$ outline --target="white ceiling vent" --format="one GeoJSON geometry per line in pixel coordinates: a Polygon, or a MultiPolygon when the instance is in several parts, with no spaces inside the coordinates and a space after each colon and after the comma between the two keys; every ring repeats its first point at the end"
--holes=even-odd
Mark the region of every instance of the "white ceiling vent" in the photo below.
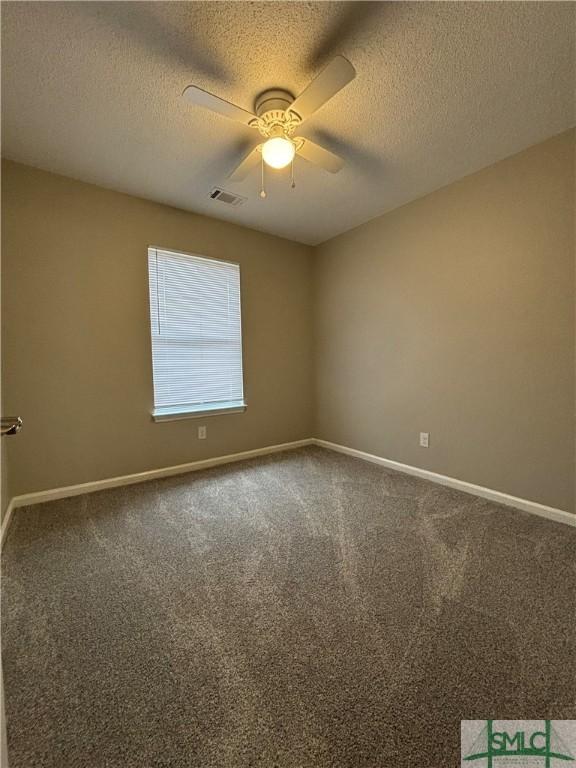
{"type": "Polygon", "coordinates": [[[214,200],[218,200],[228,205],[234,206],[238,206],[244,203],[247,198],[232,193],[224,190],[220,188],[214,187],[209,196],[214,200]]]}

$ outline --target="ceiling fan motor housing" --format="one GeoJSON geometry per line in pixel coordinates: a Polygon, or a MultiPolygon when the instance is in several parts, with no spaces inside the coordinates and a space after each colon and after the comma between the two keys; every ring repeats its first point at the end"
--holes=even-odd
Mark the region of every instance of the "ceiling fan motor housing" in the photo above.
{"type": "Polygon", "coordinates": [[[272,89],[262,92],[257,98],[255,102],[255,112],[258,117],[263,117],[266,113],[271,112],[282,113],[288,109],[290,105],[294,100],[294,96],[290,92],[280,89],[272,89]]]}
{"type": "Polygon", "coordinates": [[[255,102],[255,112],[258,120],[253,122],[262,135],[267,138],[278,136],[288,136],[292,134],[300,122],[299,117],[288,110],[294,100],[294,96],[290,92],[279,89],[272,89],[264,92],[258,96],[255,102]]]}

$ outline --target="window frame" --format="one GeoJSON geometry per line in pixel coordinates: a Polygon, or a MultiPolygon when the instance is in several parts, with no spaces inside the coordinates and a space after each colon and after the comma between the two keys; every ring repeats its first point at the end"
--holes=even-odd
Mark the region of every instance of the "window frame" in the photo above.
{"type": "Polygon", "coordinates": [[[151,410],[151,417],[154,422],[167,422],[185,419],[203,418],[212,416],[244,413],[247,408],[245,392],[244,361],[244,340],[242,318],[242,287],[241,266],[239,262],[211,257],[196,253],[192,253],[161,246],[147,245],[147,273],[150,356],[152,379],[152,396],[153,406],[151,410]],[[238,268],[239,301],[240,307],[240,346],[242,366],[242,390],[243,396],[240,404],[236,401],[228,407],[223,401],[212,404],[202,403],[195,405],[190,404],[179,406],[155,406],[153,337],[152,316],[150,301],[150,292],[151,286],[149,268],[150,251],[164,252],[206,261],[232,265],[238,268]]]}

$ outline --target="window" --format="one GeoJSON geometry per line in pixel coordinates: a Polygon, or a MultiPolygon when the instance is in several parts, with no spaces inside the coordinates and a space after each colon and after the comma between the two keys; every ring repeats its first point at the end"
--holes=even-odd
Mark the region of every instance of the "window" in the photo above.
{"type": "Polygon", "coordinates": [[[244,411],[245,407],[243,396],[240,290],[239,266],[235,264],[151,247],[148,252],[152,352],[154,391],[154,420],[165,420],[201,414],[244,411]]]}

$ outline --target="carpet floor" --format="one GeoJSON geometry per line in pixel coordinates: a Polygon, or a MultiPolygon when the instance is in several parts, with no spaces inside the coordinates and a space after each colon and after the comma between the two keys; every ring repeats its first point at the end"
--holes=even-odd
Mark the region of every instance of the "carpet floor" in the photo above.
{"type": "Polygon", "coordinates": [[[460,719],[576,719],[576,529],[319,448],[305,448],[205,471],[18,509],[5,546],[3,561],[3,651],[10,768],[451,768],[460,765],[460,719]]]}

